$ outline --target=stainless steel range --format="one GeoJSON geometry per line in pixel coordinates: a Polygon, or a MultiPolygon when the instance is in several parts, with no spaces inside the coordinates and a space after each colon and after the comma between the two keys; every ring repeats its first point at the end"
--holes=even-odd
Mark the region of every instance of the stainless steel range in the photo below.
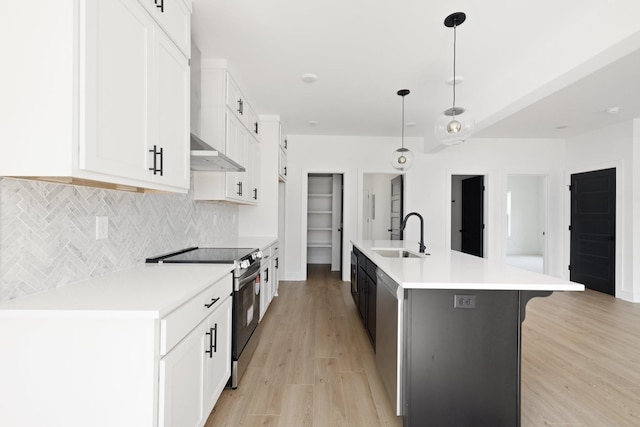
{"type": "Polygon", "coordinates": [[[227,386],[236,388],[258,344],[260,332],[258,323],[260,311],[260,261],[262,254],[259,249],[249,248],[205,248],[193,247],[169,254],[147,259],[146,263],[234,263],[233,277],[234,287],[233,298],[232,333],[232,358],[231,377],[227,386]]]}

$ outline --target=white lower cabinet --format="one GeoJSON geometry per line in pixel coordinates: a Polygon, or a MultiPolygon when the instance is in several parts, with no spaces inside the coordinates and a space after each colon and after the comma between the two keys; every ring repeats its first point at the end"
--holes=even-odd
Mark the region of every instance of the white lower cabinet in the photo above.
{"type": "Polygon", "coordinates": [[[262,249],[263,257],[261,264],[261,286],[260,293],[261,297],[260,314],[260,320],[262,319],[274,297],[278,295],[278,286],[279,276],[278,272],[279,268],[278,242],[262,249]]]}
{"type": "Polygon", "coordinates": [[[203,421],[205,421],[226,385],[231,373],[232,306],[232,300],[230,297],[216,312],[209,317],[207,324],[207,331],[205,331],[205,352],[206,354],[204,362],[204,406],[203,421]],[[212,346],[207,354],[208,346],[212,346]]]}
{"type": "Polygon", "coordinates": [[[143,267],[132,274],[134,278],[127,286],[109,278],[96,278],[100,285],[69,286],[25,298],[24,304],[18,299],[0,305],[0,408],[0,427],[51,427],[203,427],[230,376],[231,360],[232,278],[230,269],[203,290],[194,291],[191,297],[180,289],[201,289],[201,283],[209,283],[209,278],[196,267],[186,268],[143,267]],[[148,272],[152,277],[137,281],[145,274],[138,271],[148,272]],[[163,301],[157,307],[153,301],[163,301]]]}
{"type": "Polygon", "coordinates": [[[165,357],[160,362],[159,427],[166,427],[172,426],[179,427],[198,427],[203,424],[204,382],[205,343],[206,339],[205,334],[207,325],[205,320],[195,329],[165,357]]]}
{"type": "Polygon", "coordinates": [[[272,275],[272,284],[271,288],[272,294],[272,298],[278,296],[279,286],[279,277],[280,261],[278,249],[277,245],[273,247],[272,252],[271,262],[272,268],[271,267],[272,275]]]}
{"type": "Polygon", "coordinates": [[[230,375],[231,359],[231,320],[232,298],[228,299],[203,321],[182,341],[160,361],[159,427],[199,427],[204,425],[212,409],[225,386],[230,375]]]}

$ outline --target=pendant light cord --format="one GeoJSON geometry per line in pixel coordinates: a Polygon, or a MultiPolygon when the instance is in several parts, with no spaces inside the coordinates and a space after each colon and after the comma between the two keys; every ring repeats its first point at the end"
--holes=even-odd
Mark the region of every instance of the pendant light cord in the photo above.
{"type": "Polygon", "coordinates": [[[453,61],[453,103],[452,114],[454,119],[455,119],[456,111],[455,104],[456,106],[456,33],[457,23],[454,22],[453,28],[454,30],[453,61]]]}
{"type": "Polygon", "coordinates": [[[401,130],[402,128],[401,135],[402,147],[404,150],[404,107],[405,95],[403,95],[402,98],[402,125],[401,130]]]}

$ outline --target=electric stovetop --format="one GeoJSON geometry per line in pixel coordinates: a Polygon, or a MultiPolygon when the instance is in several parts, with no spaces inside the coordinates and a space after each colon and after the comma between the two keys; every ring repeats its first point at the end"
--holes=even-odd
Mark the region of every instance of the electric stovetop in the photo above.
{"type": "Polygon", "coordinates": [[[156,257],[147,259],[146,263],[232,263],[235,261],[239,261],[255,252],[256,248],[204,248],[194,247],[156,257]]]}

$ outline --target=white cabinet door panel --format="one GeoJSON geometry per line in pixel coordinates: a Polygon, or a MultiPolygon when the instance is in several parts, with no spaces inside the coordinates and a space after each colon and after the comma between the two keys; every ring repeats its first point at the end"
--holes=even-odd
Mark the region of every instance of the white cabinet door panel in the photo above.
{"type": "MultiPolygon", "coordinates": [[[[209,348],[209,344],[213,344],[211,354],[205,354],[204,407],[206,411],[214,406],[225,386],[231,374],[231,342],[232,302],[232,298],[228,298],[223,305],[218,308],[209,318],[208,323],[208,332],[211,334],[206,338],[212,342],[205,341],[205,345],[209,348]]],[[[208,418],[208,413],[205,413],[204,418],[208,418]]]]}
{"type": "Polygon", "coordinates": [[[153,176],[155,181],[168,185],[185,188],[189,188],[190,170],[189,148],[190,104],[190,73],[188,61],[169,39],[162,33],[158,32],[155,57],[158,72],[155,88],[156,103],[154,101],[155,117],[153,144],[163,148],[162,163],[162,176],[158,175],[153,176]]]}
{"type": "Polygon", "coordinates": [[[207,345],[206,327],[206,320],[200,324],[179,344],[166,356],[160,362],[159,427],[201,427],[203,419],[203,390],[205,345],[207,345]]]}
{"type": "Polygon", "coordinates": [[[145,150],[149,136],[149,91],[151,86],[149,70],[152,60],[154,22],[138,2],[125,0],[103,1],[92,0],[85,3],[85,20],[81,20],[85,27],[85,36],[81,43],[81,54],[84,58],[81,69],[80,144],[79,168],[85,170],[138,179],[148,179],[146,167],[149,153],[145,150]]]}
{"type": "Polygon", "coordinates": [[[166,33],[169,37],[183,53],[186,57],[190,57],[190,26],[191,14],[189,10],[182,0],[139,0],[141,4],[145,7],[158,24],[166,33]]]}

